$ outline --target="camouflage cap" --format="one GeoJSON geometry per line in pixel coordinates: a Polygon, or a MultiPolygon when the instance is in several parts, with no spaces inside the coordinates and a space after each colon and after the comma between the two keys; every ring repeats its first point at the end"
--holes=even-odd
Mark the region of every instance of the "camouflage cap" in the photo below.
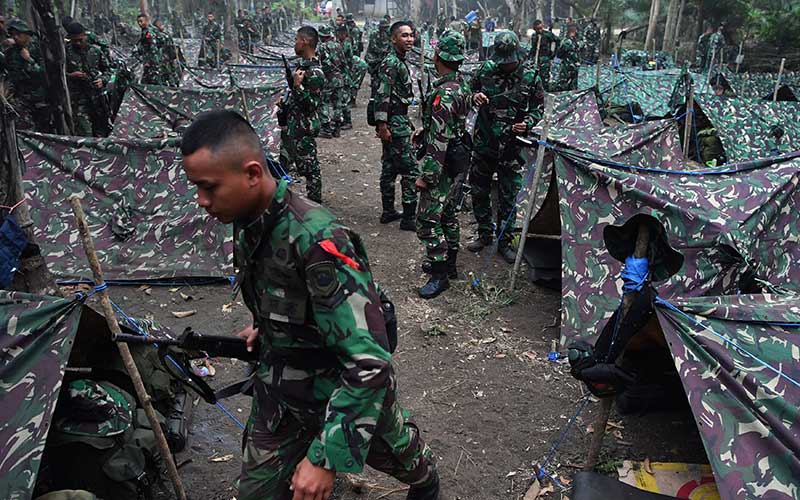
{"type": "Polygon", "coordinates": [[[8,24],[7,31],[10,33],[14,32],[25,33],[32,35],[35,33],[23,20],[19,19],[14,19],[8,24]]]}
{"type": "Polygon", "coordinates": [[[78,22],[72,22],[66,26],[65,30],[69,38],[81,35],[86,33],[85,28],[78,22]]]}
{"type": "Polygon", "coordinates": [[[452,30],[446,30],[440,37],[436,46],[436,52],[441,59],[447,61],[458,62],[464,60],[465,40],[462,34],[452,30]]]}
{"type": "Polygon", "coordinates": [[[331,26],[326,25],[322,25],[317,30],[320,37],[329,37],[333,36],[333,31],[331,26]]]}
{"type": "Polygon", "coordinates": [[[348,20],[354,20],[354,17],[352,13],[347,13],[345,17],[347,21],[348,20]]]}
{"type": "Polygon", "coordinates": [[[512,32],[502,32],[495,37],[493,46],[494,52],[492,56],[492,60],[499,64],[503,64],[517,62],[521,61],[524,56],[520,48],[519,38],[512,32]]]}
{"type": "Polygon", "coordinates": [[[131,399],[121,389],[106,381],[99,382],[86,379],[79,379],[68,383],[66,390],[66,396],[59,404],[59,418],[55,421],[55,426],[61,433],[85,436],[100,436],[105,437],[120,434],[130,427],[133,417],[131,399]]]}

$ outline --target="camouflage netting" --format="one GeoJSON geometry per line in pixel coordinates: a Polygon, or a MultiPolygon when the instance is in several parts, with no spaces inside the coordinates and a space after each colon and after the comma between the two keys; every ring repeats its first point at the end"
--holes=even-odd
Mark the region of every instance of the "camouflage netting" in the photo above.
{"type": "Polygon", "coordinates": [[[657,302],[656,314],[672,353],[715,476],[717,489],[723,500],[754,498],[777,500],[798,498],[797,482],[800,477],[800,414],[796,405],[800,398],[800,337],[797,332],[800,325],[800,300],[799,296],[753,295],[736,295],[717,297],[673,298],[668,301],[676,310],[657,302]],[[748,351],[752,356],[732,346],[730,341],[748,351]],[[762,362],[779,371],[782,375],[764,366],[762,362]]]}
{"type": "Polygon", "coordinates": [[[253,89],[211,90],[176,89],[158,86],[134,86],[129,89],[117,115],[112,133],[112,137],[145,139],[174,137],[179,138],[182,132],[200,112],[221,108],[233,110],[248,118],[264,144],[265,148],[275,158],[279,157],[280,143],[280,131],[275,114],[276,104],[281,95],[280,89],[273,87],[253,89]]]}
{"type": "Polygon", "coordinates": [[[0,350],[2,357],[0,364],[0,407],[2,411],[0,422],[0,442],[2,446],[0,453],[0,497],[11,500],[30,498],[38,472],[42,454],[61,385],[66,365],[78,327],[82,308],[79,300],[40,296],[0,290],[0,350]]]}
{"type": "Polygon", "coordinates": [[[781,101],[775,102],[746,100],[709,95],[697,95],[695,99],[698,106],[713,125],[724,147],[728,160],[736,162],[766,158],[780,154],[800,150],[800,102],[781,101]],[[771,135],[771,130],[777,126],[783,130],[783,138],[778,143],[771,135]]]}
{"type": "Polygon", "coordinates": [[[25,188],[34,221],[34,232],[51,271],[61,278],[91,278],[91,275],[67,198],[76,193],[83,196],[83,205],[107,280],[155,279],[181,277],[222,277],[231,274],[231,231],[198,209],[195,202],[196,192],[180,169],[179,139],[151,140],[95,139],[20,132],[17,139],[25,161],[25,188]]]}

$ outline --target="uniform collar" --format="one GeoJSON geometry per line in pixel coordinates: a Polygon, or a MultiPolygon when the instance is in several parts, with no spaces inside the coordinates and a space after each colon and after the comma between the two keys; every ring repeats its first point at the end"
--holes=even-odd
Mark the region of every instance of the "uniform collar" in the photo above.
{"type": "Polygon", "coordinates": [[[438,78],[431,84],[436,87],[437,87],[448,81],[456,81],[458,78],[458,71],[454,71],[438,78]]]}
{"type": "Polygon", "coordinates": [[[405,54],[401,55],[401,53],[393,46],[392,45],[392,50],[396,56],[397,57],[402,61],[405,61],[406,57],[406,55],[405,54]]]}
{"type": "Polygon", "coordinates": [[[263,239],[271,233],[287,206],[289,197],[288,186],[288,181],[284,179],[278,183],[270,205],[259,217],[250,222],[237,223],[242,229],[239,235],[239,245],[249,260],[252,255],[261,245],[263,239]]]}

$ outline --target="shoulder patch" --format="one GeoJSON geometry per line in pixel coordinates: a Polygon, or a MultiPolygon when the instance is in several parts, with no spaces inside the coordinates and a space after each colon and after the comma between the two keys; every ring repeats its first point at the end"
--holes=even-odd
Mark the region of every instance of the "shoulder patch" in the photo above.
{"type": "Polygon", "coordinates": [[[317,297],[329,297],[333,295],[339,287],[339,283],[336,274],[336,268],[334,263],[330,261],[323,261],[312,264],[306,269],[307,283],[312,296],[317,297]]]}

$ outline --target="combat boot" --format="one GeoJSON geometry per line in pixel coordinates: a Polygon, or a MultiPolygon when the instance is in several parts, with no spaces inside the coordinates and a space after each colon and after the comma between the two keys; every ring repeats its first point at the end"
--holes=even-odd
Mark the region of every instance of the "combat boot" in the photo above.
{"type": "Polygon", "coordinates": [[[341,128],[341,123],[337,122],[333,130],[332,134],[334,138],[338,138],[341,137],[341,132],[340,134],[341,128]]]}
{"type": "MultiPolygon", "coordinates": [[[[447,274],[449,279],[458,279],[458,274],[456,265],[457,257],[458,250],[448,250],[447,259],[447,274]]],[[[427,274],[432,274],[432,261],[428,260],[424,260],[422,264],[422,271],[427,274]]]]}
{"type": "Polygon", "coordinates": [[[470,242],[466,245],[466,249],[471,252],[476,253],[480,252],[486,247],[492,245],[493,239],[491,235],[480,235],[474,240],[470,242]]]}
{"type": "Polygon", "coordinates": [[[382,200],[383,207],[383,211],[380,217],[380,224],[387,224],[398,220],[403,216],[395,210],[393,201],[391,204],[386,199],[382,200]]]}
{"type": "MultiPolygon", "coordinates": [[[[443,261],[436,261],[431,263],[431,275],[427,283],[419,289],[419,294],[422,299],[431,299],[437,296],[449,288],[450,285],[447,272],[447,262],[443,261]]],[[[428,498],[427,496],[415,497],[408,496],[411,498],[428,498]]],[[[438,484],[437,486],[437,494],[438,492],[438,484]]]]}
{"type": "Polygon", "coordinates": [[[440,487],[438,473],[434,471],[433,479],[423,486],[415,486],[410,488],[406,500],[439,500],[440,487]]]}
{"type": "Polygon", "coordinates": [[[403,208],[402,219],[400,225],[400,230],[412,231],[416,231],[415,214],[416,216],[416,203],[414,202],[412,203],[404,203],[403,208]]]}
{"type": "Polygon", "coordinates": [[[503,242],[498,245],[498,254],[509,264],[514,264],[516,257],[516,252],[508,242],[503,242]]]}
{"type": "Polygon", "coordinates": [[[353,128],[352,121],[348,121],[344,123],[343,123],[341,127],[341,130],[350,130],[353,128]]]}
{"type": "Polygon", "coordinates": [[[319,138],[328,139],[332,138],[333,136],[333,131],[327,126],[322,126],[318,135],[319,138]]]}

